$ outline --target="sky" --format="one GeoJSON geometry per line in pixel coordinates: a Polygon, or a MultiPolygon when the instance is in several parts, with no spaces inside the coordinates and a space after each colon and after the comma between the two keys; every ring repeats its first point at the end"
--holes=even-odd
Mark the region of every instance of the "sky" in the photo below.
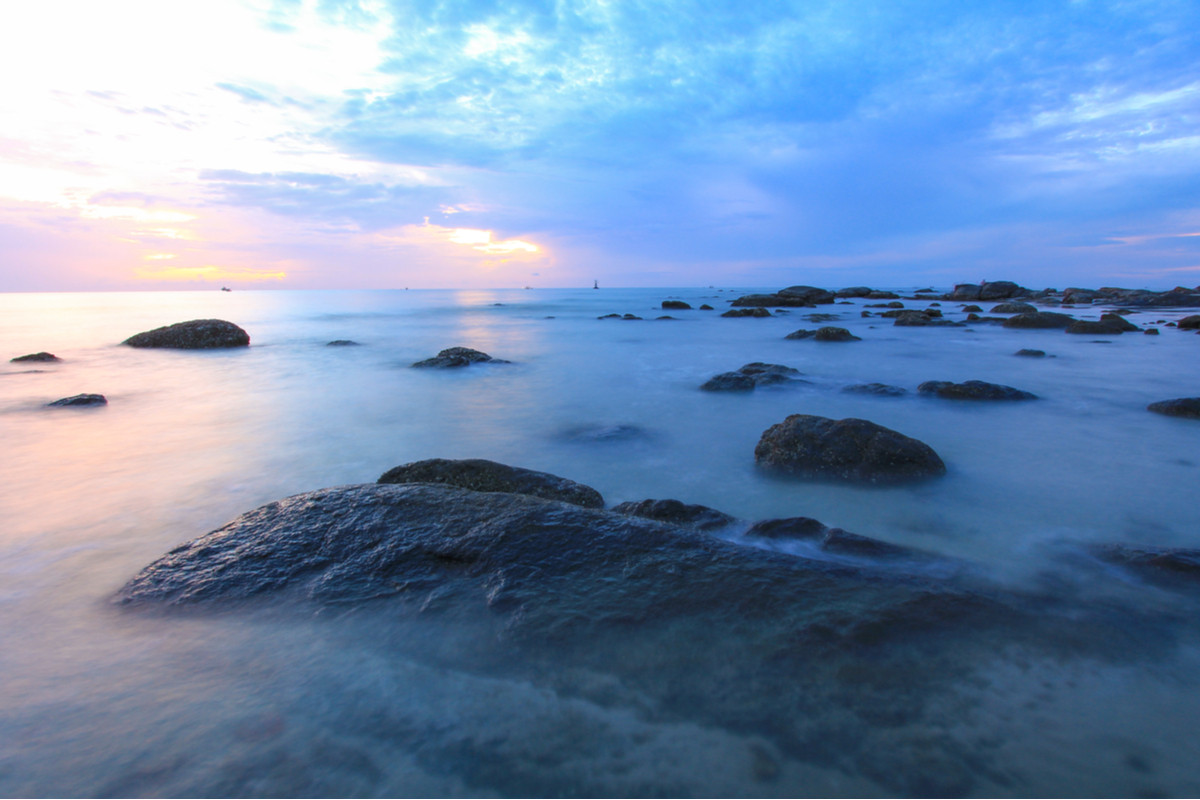
{"type": "Polygon", "coordinates": [[[282,289],[624,286],[913,286],[1009,279],[1034,288],[1107,285],[1160,288],[1200,285],[1200,5],[1193,0],[1151,2],[935,0],[676,1],[432,0],[12,0],[0,14],[0,291],[262,288],[282,289]]]}

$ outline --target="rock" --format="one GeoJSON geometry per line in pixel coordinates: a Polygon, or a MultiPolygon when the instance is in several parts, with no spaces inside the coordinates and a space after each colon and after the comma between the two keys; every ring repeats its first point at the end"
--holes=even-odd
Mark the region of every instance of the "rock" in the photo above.
{"type": "Polygon", "coordinates": [[[909,392],[904,388],[875,382],[870,383],[850,385],[843,387],[842,391],[846,393],[865,394],[880,396],[896,397],[905,395],[909,392]]]}
{"type": "Polygon", "coordinates": [[[962,309],[963,312],[974,313],[979,313],[983,310],[980,306],[973,304],[965,305],[962,309]]]}
{"type": "Polygon", "coordinates": [[[626,313],[620,318],[623,320],[642,320],[643,318],[639,316],[635,315],[631,313],[626,313]]]}
{"type": "Polygon", "coordinates": [[[1033,312],[1037,311],[1036,307],[1030,304],[1021,302],[1005,302],[992,307],[989,313],[996,313],[1013,314],[1033,312]]]}
{"type": "Polygon", "coordinates": [[[599,443],[622,442],[652,439],[650,432],[636,425],[592,423],[570,427],[559,432],[559,437],[568,441],[582,443],[599,443]]]}
{"type": "Polygon", "coordinates": [[[813,323],[830,322],[840,319],[840,314],[816,313],[804,314],[804,319],[813,323]]]}
{"type": "Polygon", "coordinates": [[[48,352],[43,351],[36,353],[30,354],[12,358],[10,362],[14,363],[27,362],[36,362],[40,363],[55,362],[60,362],[63,360],[48,352]]]}
{"type": "Polygon", "coordinates": [[[899,295],[893,292],[887,291],[877,291],[879,290],[871,292],[867,295],[868,299],[882,299],[891,300],[898,299],[899,295]]]}
{"type": "Polygon", "coordinates": [[[833,554],[874,558],[917,558],[928,559],[929,555],[918,551],[845,531],[839,528],[831,528],[814,519],[805,517],[796,517],[755,522],[743,535],[751,539],[759,538],[775,540],[795,540],[812,542],[822,550],[833,554]]]}
{"type": "Polygon", "coordinates": [[[984,301],[991,301],[1032,294],[1028,290],[1011,281],[996,281],[994,282],[986,282],[981,285],[978,299],[984,301]]]}
{"type": "Polygon", "coordinates": [[[1155,328],[1147,328],[1142,332],[1146,335],[1159,335],[1160,331],[1155,328]]]}
{"type": "Polygon", "coordinates": [[[787,335],[784,339],[806,339],[811,338],[816,341],[827,342],[838,342],[861,341],[861,337],[854,336],[845,328],[830,326],[826,326],[814,331],[801,329],[787,335]]]}
{"type": "Polygon", "coordinates": [[[1093,545],[1090,549],[1091,554],[1103,561],[1123,567],[1146,579],[1158,584],[1173,585],[1184,583],[1195,585],[1200,579],[1200,549],[1155,547],[1118,544],[1093,545]]]}
{"type": "Polygon", "coordinates": [[[213,319],[202,319],[179,323],[136,334],[125,340],[123,344],[138,348],[204,349],[244,347],[249,345],[250,337],[242,328],[228,321],[213,319]]]}
{"type": "Polygon", "coordinates": [[[941,311],[937,309],[916,310],[907,309],[903,310],[886,312],[881,316],[894,318],[893,325],[903,327],[924,327],[928,326],[949,327],[960,327],[964,324],[941,318],[941,311]]]}
{"type": "Polygon", "coordinates": [[[848,287],[835,291],[836,298],[867,297],[873,290],[868,287],[848,287]]]}
{"type": "Polygon", "coordinates": [[[1177,321],[1176,326],[1182,330],[1200,330],[1200,315],[1190,315],[1177,321]]]}
{"type": "Polygon", "coordinates": [[[1007,328],[1028,329],[1064,329],[1076,321],[1074,317],[1067,314],[1052,312],[1040,312],[1036,311],[1018,314],[1004,321],[1003,326],[1007,328]]]}
{"type": "Polygon", "coordinates": [[[102,395],[98,394],[80,394],[73,396],[64,398],[48,403],[46,407],[88,407],[106,405],[108,400],[102,395]]]}
{"type": "Polygon", "coordinates": [[[735,521],[733,517],[706,506],[695,504],[685,504],[678,500],[671,499],[659,500],[648,499],[638,502],[628,501],[616,505],[611,509],[615,513],[645,518],[674,524],[699,530],[708,530],[724,527],[735,521]]]}
{"type": "Polygon", "coordinates": [[[435,458],[401,465],[388,470],[377,480],[379,484],[429,483],[449,485],[480,492],[503,492],[528,495],[590,508],[601,508],[605,505],[602,496],[593,488],[552,474],[507,465],[484,459],[451,460],[435,458]]]}
{"type": "Polygon", "coordinates": [[[1047,352],[1037,349],[1026,349],[1024,348],[1017,351],[1014,355],[1026,357],[1045,357],[1047,352]]]}
{"type": "Polygon", "coordinates": [[[451,347],[441,351],[435,356],[412,364],[411,367],[424,368],[454,368],[467,366],[471,364],[488,362],[499,364],[504,364],[509,362],[494,358],[487,354],[470,348],[462,347],[451,347]]]}
{"type": "Polygon", "coordinates": [[[1148,405],[1147,409],[1153,412],[1170,416],[1200,419],[1200,397],[1192,397],[1190,398],[1180,398],[1156,402],[1148,405]]]}
{"type": "Polygon", "coordinates": [[[706,304],[702,304],[699,308],[699,310],[704,310],[708,311],[715,310],[711,305],[706,304]]]}
{"type": "Polygon", "coordinates": [[[667,310],[690,310],[692,307],[687,302],[676,300],[664,300],[661,304],[662,309],[667,310]]]}
{"type": "Polygon", "coordinates": [[[606,319],[620,319],[622,315],[615,313],[610,313],[596,318],[601,320],[606,319]]]}
{"type": "Polygon", "coordinates": [[[724,317],[769,317],[773,315],[765,307],[755,307],[753,308],[748,308],[732,309],[725,312],[720,316],[724,317]]]}
{"type": "Polygon", "coordinates": [[[806,286],[793,286],[772,294],[753,294],[737,298],[731,304],[736,307],[807,307],[819,304],[832,304],[836,298],[832,292],[814,287],[806,286]]]}
{"type": "Polygon", "coordinates": [[[971,380],[960,383],[945,381],[928,381],[918,385],[918,393],[925,395],[933,395],[944,399],[965,400],[1028,400],[1037,399],[1036,395],[1012,387],[975,380],[971,380]]]}
{"type": "Polygon", "coordinates": [[[767,429],[755,449],[755,461],[764,467],[800,476],[833,478],[851,481],[890,482],[940,476],[946,471],[943,461],[928,445],[870,421],[851,418],[836,420],[817,416],[796,414],[767,429]]]}
{"type": "Polygon", "coordinates": [[[1134,296],[1121,298],[1121,304],[1136,307],[1200,307],[1200,291],[1192,290],[1178,287],[1168,292],[1156,293],[1147,293],[1134,296]]]}
{"type": "Polygon", "coordinates": [[[782,365],[754,362],[743,366],[736,371],[719,374],[705,383],[700,388],[706,391],[750,391],[758,387],[794,381],[801,373],[796,369],[782,365]]]}
{"type": "Polygon", "coordinates": [[[360,346],[360,343],[352,340],[339,339],[328,342],[326,346],[335,346],[339,347],[350,346],[360,346]]]}
{"type": "Polygon", "coordinates": [[[1100,321],[1077,320],[1065,329],[1065,333],[1076,334],[1118,334],[1131,331],[1140,331],[1141,329],[1126,320],[1122,316],[1115,314],[1102,314],[1100,321]]]}
{"type": "Polygon", "coordinates": [[[980,286],[975,284],[956,284],[951,294],[945,299],[963,301],[975,301],[980,300],[980,286]]]}

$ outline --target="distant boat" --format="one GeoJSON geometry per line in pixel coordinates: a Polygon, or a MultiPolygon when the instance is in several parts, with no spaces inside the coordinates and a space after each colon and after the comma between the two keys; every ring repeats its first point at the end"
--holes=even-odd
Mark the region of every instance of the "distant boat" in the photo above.
{"type": "Polygon", "coordinates": [[[228,292],[233,291],[228,287],[224,287],[223,285],[220,290],[224,292],[228,292]]]}
{"type": "Polygon", "coordinates": [[[593,289],[598,289],[598,281],[594,280],[594,284],[593,289]]]}

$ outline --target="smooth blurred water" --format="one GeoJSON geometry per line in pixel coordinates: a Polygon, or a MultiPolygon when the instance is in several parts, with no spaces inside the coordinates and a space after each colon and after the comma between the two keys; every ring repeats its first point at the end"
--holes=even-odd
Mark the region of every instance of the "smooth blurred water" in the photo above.
{"type": "MultiPolygon", "coordinates": [[[[756,320],[719,318],[738,290],[628,290],[150,293],[0,295],[0,357],[51,350],[63,363],[0,365],[0,795],[240,794],[437,795],[544,793],[812,795],[878,794],[879,787],[861,776],[787,762],[770,782],[754,781],[742,734],[639,714],[635,705],[585,703],[539,683],[455,669],[476,646],[472,636],[420,628],[382,633],[368,616],[302,621],[250,614],[176,618],[131,617],[110,606],[109,597],[137,570],[171,548],[267,501],[320,487],[373,481],[391,466],[424,458],[485,458],[569,477],[599,489],[608,502],[668,497],[713,506],[745,520],[804,515],[862,534],[971,560],[1016,587],[1043,569],[1042,549],[1055,542],[1118,542],[1200,547],[1200,423],[1147,413],[1150,401],[1200,394],[1200,337],[1162,326],[1162,335],[1081,336],[978,325],[968,328],[894,328],[887,319],[859,317],[864,300],[756,320]],[[763,430],[792,413],[869,419],[931,444],[949,466],[946,478],[899,488],[867,488],[771,478],[754,468],[753,449],[763,430]],[[422,741],[444,737],[448,725],[495,729],[497,760],[553,763],[554,779],[542,784],[477,775],[445,754],[423,759],[422,741]],[[235,321],[251,334],[252,347],[235,351],[134,350],[119,343],[134,332],[207,316],[235,321]],[[753,360],[796,366],[809,383],[737,395],[698,391],[707,378],[753,360]],[[1020,403],[959,403],[918,397],[916,384],[933,380],[988,380],[1035,392],[1040,400],[1020,403]],[[418,371],[409,364],[459,344],[514,363],[418,371]],[[787,332],[825,324],[847,326],[862,342],[785,341],[787,332]],[[396,637],[440,655],[436,666],[374,651],[375,640],[396,637]],[[47,402],[84,391],[107,395],[103,409],[48,409],[47,402]],[[874,381],[906,387],[907,398],[842,394],[842,386],[874,381]],[[717,311],[660,311],[667,297],[714,305],[717,311]],[[537,751],[551,741],[576,742],[577,761],[537,751]],[[834,323],[808,323],[811,311],[841,314],[834,323]],[[1045,359],[1015,357],[1019,348],[1044,349],[1045,359]],[[611,312],[640,314],[645,320],[596,319],[611,312]],[[361,346],[328,347],[333,339],[352,339],[361,346]]],[[[1190,723],[1200,709],[1187,654],[1159,670],[1060,672],[1036,678],[1000,666],[974,699],[999,709],[972,727],[994,729],[1020,778],[1012,785],[983,784],[981,794],[1200,794],[1190,723]],[[1059,729],[1042,718],[1054,706],[1059,729]]],[[[1127,317],[1140,326],[1187,312],[1152,310],[1127,317]]]]}

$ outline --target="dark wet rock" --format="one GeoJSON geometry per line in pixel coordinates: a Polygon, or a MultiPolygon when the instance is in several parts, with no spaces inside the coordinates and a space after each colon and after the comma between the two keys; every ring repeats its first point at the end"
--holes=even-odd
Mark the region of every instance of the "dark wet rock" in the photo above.
{"type": "Polygon", "coordinates": [[[1189,315],[1177,321],[1176,326],[1177,327],[1182,330],[1200,330],[1200,315],[1189,315]]]}
{"type": "Polygon", "coordinates": [[[1153,412],[1170,416],[1200,419],[1200,397],[1191,397],[1189,398],[1180,398],[1156,402],[1148,405],[1147,409],[1153,412]]]}
{"type": "Polygon", "coordinates": [[[737,298],[731,304],[736,307],[805,307],[820,304],[832,304],[836,299],[834,293],[811,286],[792,286],[772,294],[753,294],[737,298]]]}
{"type": "Polygon", "coordinates": [[[1141,331],[1139,327],[1129,322],[1120,315],[1114,313],[1102,315],[1100,321],[1082,320],[1077,320],[1065,329],[1065,333],[1076,334],[1120,334],[1126,332],[1141,331]]]}
{"type": "Polygon", "coordinates": [[[1037,399],[1037,395],[1008,386],[975,380],[971,380],[960,383],[945,381],[928,381],[918,385],[918,394],[931,395],[946,399],[963,400],[1028,400],[1037,399]]]}
{"type": "Polygon", "coordinates": [[[893,318],[893,326],[904,327],[962,327],[963,323],[942,318],[941,311],[937,309],[906,309],[904,310],[886,312],[881,316],[893,318]]]}
{"type": "Polygon", "coordinates": [[[627,313],[621,316],[621,320],[642,320],[643,318],[639,316],[635,315],[631,313],[627,313]]]}
{"type": "Polygon", "coordinates": [[[687,302],[676,300],[664,300],[661,304],[662,309],[667,310],[690,310],[692,307],[687,302]]]}
{"type": "Polygon", "coordinates": [[[978,313],[982,312],[983,309],[979,306],[974,304],[965,305],[962,309],[963,312],[978,313]]]}
{"type": "Polygon", "coordinates": [[[834,293],[837,298],[854,298],[867,297],[873,290],[868,287],[848,287],[838,290],[834,293]]]}
{"type": "Polygon", "coordinates": [[[560,438],[577,443],[610,443],[646,440],[651,438],[650,432],[643,428],[635,425],[623,424],[590,423],[566,428],[559,433],[560,438]]]}
{"type": "Polygon", "coordinates": [[[704,310],[708,311],[715,310],[711,305],[706,304],[702,304],[699,308],[699,310],[704,310]]]}
{"type": "Polygon", "coordinates": [[[89,407],[106,405],[108,401],[102,394],[80,394],[73,396],[64,398],[48,403],[47,407],[89,407]]]}
{"type": "Polygon", "coordinates": [[[351,340],[339,339],[328,342],[326,346],[336,346],[340,347],[349,346],[359,346],[361,343],[351,340]]]}
{"type": "Polygon", "coordinates": [[[967,301],[975,301],[980,300],[980,286],[976,284],[956,284],[953,290],[946,298],[950,300],[967,301]]]}
{"type": "Polygon", "coordinates": [[[814,519],[806,517],[764,520],[755,523],[743,534],[746,538],[759,539],[805,541],[815,544],[822,550],[833,554],[873,558],[929,558],[928,554],[846,531],[840,528],[831,528],[814,519]]]}
{"type": "Polygon", "coordinates": [[[1158,584],[1175,585],[1182,583],[1200,587],[1200,549],[1162,547],[1119,544],[1106,544],[1090,547],[1090,553],[1103,561],[1123,567],[1142,578],[1158,584]]]}
{"type": "Polygon", "coordinates": [[[250,338],[246,331],[233,323],[227,321],[214,319],[202,319],[178,323],[136,334],[125,340],[123,344],[138,348],[207,349],[245,347],[249,345],[250,338]]]}
{"type": "Polygon", "coordinates": [[[903,302],[897,300],[885,303],[869,304],[865,307],[870,308],[902,309],[906,307],[903,302]]]}
{"type": "Polygon", "coordinates": [[[842,391],[846,393],[863,394],[892,397],[905,396],[908,392],[905,388],[874,382],[869,383],[850,385],[843,387],[842,391]]]}
{"type": "Polygon", "coordinates": [[[1036,307],[1030,304],[1021,302],[1005,302],[997,305],[990,309],[990,313],[1016,314],[1020,313],[1037,312],[1036,307]]]}
{"type": "Polygon", "coordinates": [[[1177,287],[1171,291],[1158,293],[1149,292],[1142,294],[1120,298],[1121,304],[1136,307],[1200,307],[1200,291],[1177,287]]]}
{"type": "Polygon", "coordinates": [[[615,313],[610,313],[596,318],[601,320],[606,319],[620,319],[622,315],[615,313]]]}
{"type": "Polygon", "coordinates": [[[1018,314],[1004,321],[1003,326],[1007,328],[1028,329],[1064,329],[1076,321],[1074,317],[1067,314],[1052,312],[1037,311],[1018,314]]]}
{"type": "Polygon", "coordinates": [[[865,310],[864,310],[860,312],[860,317],[864,318],[868,318],[872,316],[872,312],[865,310]]]}
{"type": "Polygon", "coordinates": [[[791,382],[797,379],[801,373],[796,369],[783,365],[754,362],[745,365],[736,371],[719,374],[705,383],[700,388],[706,391],[750,391],[759,387],[791,382]]]}
{"type": "Polygon", "coordinates": [[[679,500],[669,499],[660,500],[648,499],[639,502],[629,501],[618,504],[611,509],[615,513],[666,522],[699,530],[710,530],[727,526],[735,521],[734,517],[706,506],[695,504],[685,504],[679,500]]]}
{"type": "Polygon", "coordinates": [[[983,301],[991,301],[1032,294],[1029,290],[1011,281],[984,282],[980,288],[979,299],[983,301]]]}
{"type": "Polygon", "coordinates": [[[810,322],[816,323],[836,321],[840,318],[840,314],[818,313],[804,314],[804,319],[810,322]]]}
{"type": "Polygon", "coordinates": [[[1147,328],[1142,332],[1146,335],[1159,335],[1160,331],[1156,328],[1147,328]]]}
{"type": "Polygon", "coordinates": [[[881,291],[877,290],[871,292],[866,296],[870,299],[889,300],[899,299],[899,295],[894,292],[888,291],[881,291]]]}
{"type": "Polygon", "coordinates": [[[864,482],[891,482],[938,476],[946,472],[944,462],[928,445],[870,421],[851,418],[836,420],[818,416],[796,414],[765,430],[755,450],[755,459],[761,466],[782,472],[805,477],[821,477],[864,482]]]}
{"type": "Polygon", "coordinates": [[[31,362],[41,363],[60,362],[63,360],[48,352],[43,351],[36,353],[30,354],[12,358],[10,362],[14,363],[31,362]]]}
{"type": "Polygon", "coordinates": [[[411,367],[424,368],[454,368],[463,367],[477,363],[487,363],[504,364],[509,362],[494,358],[487,354],[480,351],[464,347],[452,347],[440,351],[436,356],[413,363],[411,367]]]}
{"type": "Polygon", "coordinates": [[[669,315],[662,315],[655,318],[655,320],[678,320],[674,317],[669,315]]]}
{"type": "Polygon", "coordinates": [[[1022,348],[1015,353],[1017,356],[1041,358],[1046,356],[1046,352],[1042,350],[1022,348]]]}
{"type": "Polygon", "coordinates": [[[721,317],[769,317],[773,315],[765,307],[755,307],[753,308],[743,308],[731,309],[722,313],[721,317]]]}
{"type": "Polygon", "coordinates": [[[833,326],[826,326],[813,331],[802,329],[789,334],[783,338],[795,340],[811,338],[815,341],[826,342],[840,342],[861,341],[861,337],[854,336],[847,329],[833,326]]]}
{"type": "Polygon", "coordinates": [[[548,473],[515,467],[484,459],[430,459],[397,466],[388,470],[377,480],[378,484],[397,484],[420,483],[443,484],[480,492],[504,492],[533,496],[590,508],[601,508],[605,505],[602,496],[594,488],[548,473]]]}

